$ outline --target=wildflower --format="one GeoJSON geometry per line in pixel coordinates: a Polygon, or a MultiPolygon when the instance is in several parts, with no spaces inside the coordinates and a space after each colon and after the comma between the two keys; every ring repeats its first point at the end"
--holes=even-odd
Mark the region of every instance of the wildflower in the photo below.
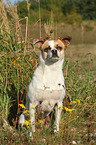
{"type": "Polygon", "coordinates": [[[23,108],[24,110],[25,108],[25,106],[23,104],[19,104],[19,106],[23,108]]]}
{"type": "Polygon", "coordinates": [[[44,119],[38,121],[40,122],[38,123],[43,124],[44,123],[44,119]]]}
{"type": "Polygon", "coordinates": [[[72,101],[73,105],[74,104],[78,103],[76,101],[72,101]]]}
{"type": "Polygon", "coordinates": [[[21,58],[19,57],[18,57],[17,60],[21,58]]]}
{"type": "Polygon", "coordinates": [[[33,105],[32,104],[31,109],[34,109],[33,105]]]}
{"type": "Polygon", "coordinates": [[[29,110],[25,110],[23,113],[27,115],[29,114],[29,110]]]}
{"type": "Polygon", "coordinates": [[[63,108],[68,112],[70,113],[75,109],[70,109],[66,107],[63,108]]]}
{"type": "Polygon", "coordinates": [[[40,120],[38,120],[38,127],[39,125],[42,129],[42,125],[44,125],[44,119],[40,120]]]}
{"type": "Polygon", "coordinates": [[[63,108],[67,111],[70,110],[66,107],[63,108]]]}
{"type": "Polygon", "coordinates": [[[71,107],[72,105],[72,103],[70,102],[71,107]]]}
{"type": "Polygon", "coordinates": [[[63,108],[59,106],[57,107],[56,105],[56,108],[60,109],[64,109],[63,108]]]}
{"type": "Polygon", "coordinates": [[[14,60],[14,66],[16,64],[16,60],[14,60]]]}
{"type": "Polygon", "coordinates": [[[29,129],[30,122],[26,120],[25,119],[25,123],[24,123],[29,129]]]}
{"type": "Polygon", "coordinates": [[[70,110],[68,110],[70,114],[74,109],[69,109],[70,110]]]}
{"type": "Polygon", "coordinates": [[[77,103],[80,104],[81,103],[80,100],[76,99],[77,103]]]}

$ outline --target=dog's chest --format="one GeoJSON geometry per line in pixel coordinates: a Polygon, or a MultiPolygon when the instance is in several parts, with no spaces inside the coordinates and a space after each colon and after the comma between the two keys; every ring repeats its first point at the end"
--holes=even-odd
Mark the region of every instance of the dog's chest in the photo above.
{"type": "Polygon", "coordinates": [[[34,101],[41,102],[39,101],[43,102],[43,103],[48,105],[48,102],[51,102],[52,107],[58,100],[62,100],[64,98],[65,94],[65,90],[64,79],[62,71],[62,64],[61,67],[58,61],[58,64],[55,64],[51,66],[47,65],[43,66],[44,65],[39,65],[39,67],[35,70],[32,81],[31,82],[29,85],[27,93],[30,99],[30,101],[36,100],[34,101]]]}
{"type": "Polygon", "coordinates": [[[64,82],[64,78],[62,73],[62,69],[60,70],[55,70],[54,72],[54,68],[52,71],[52,67],[50,70],[50,68],[42,69],[42,67],[38,67],[35,72],[32,80],[30,84],[30,90],[34,90],[32,91],[36,94],[33,94],[37,97],[36,98],[38,97],[38,99],[49,99],[49,98],[58,100],[58,98],[59,100],[61,95],[62,97],[62,92],[64,92],[65,88],[64,82]]]}
{"type": "Polygon", "coordinates": [[[34,83],[32,84],[38,88],[41,88],[43,90],[62,90],[60,89],[64,88],[64,79],[62,71],[62,68],[60,68],[52,66],[48,67],[50,66],[45,66],[44,68],[41,66],[39,66],[36,70],[34,74],[32,82],[34,83]]]}

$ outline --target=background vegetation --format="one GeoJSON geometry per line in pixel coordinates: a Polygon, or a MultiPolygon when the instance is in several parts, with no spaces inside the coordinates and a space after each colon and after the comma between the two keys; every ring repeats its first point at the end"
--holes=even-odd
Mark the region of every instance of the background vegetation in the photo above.
{"type": "MultiPolygon", "coordinates": [[[[41,15],[42,21],[45,21],[45,23],[48,18],[49,20],[51,10],[53,11],[55,20],[57,22],[61,22],[66,19],[67,22],[67,15],[71,15],[71,16],[75,14],[77,15],[73,18],[76,19],[78,19],[77,21],[81,21],[79,19],[88,20],[92,20],[96,19],[96,1],[94,0],[82,0],[84,1],[80,0],[59,0],[61,1],[57,0],[41,0],[40,3],[41,11],[41,15]],[[75,11],[74,10],[75,8],[75,11]]],[[[30,23],[35,22],[38,20],[38,9],[39,5],[38,1],[34,0],[29,0],[30,8],[29,8],[30,10],[29,15],[30,13],[30,17],[33,18],[29,20],[32,22],[30,23]]],[[[28,16],[27,3],[26,1],[21,1],[23,2],[18,2],[18,13],[20,17],[28,16]]],[[[70,23],[72,23],[71,20],[70,23]]]]}
{"type": "Polygon", "coordinates": [[[75,0],[70,1],[68,0],[60,0],[62,1],[54,0],[53,1],[41,0],[39,4],[37,1],[29,1],[19,2],[13,7],[9,0],[7,0],[8,6],[4,6],[3,0],[1,0],[0,5],[0,59],[1,75],[0,73],[1,89],[0,99],[1,107],[1,116],[0,114],[1,124],[0,128],[1,130],[1,135],[0,142],[2,145],[9,144],[24,144],[28,145],[39,144],[59,144],[66,145],[77,144],[84,145],[88,144],[91,145],[95,145],[96,141],[96,20],[96,9],[94,8],[96,4],[95,0],[90,1],[88,0],[84,0],[83,2],[80,0],[75,1],[75,0]],[[65,79],[66,87],[66,96],[63,103],[62,114],[60,124],[60,132],[56,136],[51,133],[51,127],[47,128],[44,126],[43,121],[36,121],[36,133],[34,133],[33,139],[29,137],[29,131],[27,128],[27,126],[21,130],[18,127],[18,121],[20,114],[22,110],[19,106],[19,104],[24,104],[25,100],[26,93],[27,87],[32,77],[33,73],[39,62],[39,55],[40,51],[32,46],[33,38],[43,37],[46,35],[50,35],[56,39],[61,35],[68,35],[72,36],[72,40],[71,44],[65,52],[65,61],[63,67],[63,71],[65,79]],[[54,33],[50,34],[50,29],[54,33]]]}

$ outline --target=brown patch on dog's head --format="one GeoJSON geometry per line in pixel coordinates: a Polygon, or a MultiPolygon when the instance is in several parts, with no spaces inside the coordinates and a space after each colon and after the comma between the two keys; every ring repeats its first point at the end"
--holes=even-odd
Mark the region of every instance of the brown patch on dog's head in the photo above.
{"type": "Polygon", "coordinates": [[[70,43],[70,40],[73,39],[69,36],[62,36],[57,39],[59,40],[47,40],[49,39],[48,37],[35,40],[36,41],[32,44],[34,44],[42,51],[42,55],[45,60],[48,59],[50,61],[55,61],[53,62],[60,60],[58,59],[63,59],[64,57],[64,49],[65,51],[67,47],[70,43]]]}
{"type": "Polygon", "coordinates": [[[62,36],[58,37],[60,38],[57,38],[63,42],[65,47],[63,48],[66,49],[70,43],[70,40],[72,40],[72,37],[68,36],[64,36],[66,35],[62,36]]]}
{"type": "Polygon", "coordinates": [[[35,45],[41,50],[42,50],[42,46],[44,42],[48,40],[49,38],[47,35],[45,38],[35,39],[33,39],[33,45],[35,45]]]}

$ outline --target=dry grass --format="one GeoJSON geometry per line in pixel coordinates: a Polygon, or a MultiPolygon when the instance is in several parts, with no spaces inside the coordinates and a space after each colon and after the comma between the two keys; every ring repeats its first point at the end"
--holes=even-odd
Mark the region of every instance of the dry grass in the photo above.
{"type": "MultiPolygon", "coordinates": [[[[72,36],[72,40],[71,44],[75,45],[84,44],[96,44],[96,39],[95,41],[96,35],[96,26],[95,22],[93,23],[94,22],[88,23],[90,22],[85,22],[86,26],[85,24],[83,39],[83,43],[82,40],[82,28],[79,26],[75,24],[73,25],[63,23],[57,24],[53,24],[55,25],[54,28],[54,34],[56,40],[59,36],[66,35],[72,36]]],[[[36,25],[30,24],[29,27],[30,31],[29,34],[29,38],[35,39],[33,38],[39,38],[39,24],[34,24],[36,25]]],[[[42,32],[42,37],[45,37],[48,32],[45,32],[45,28],[44,27],[46,24],[43,25],[43,23],[41,28],[42,32]]],[[[25,31],[24,27],[25,28],[24,24],[23,26],[22,24],[22,32],[24,36],[25,31]]],[[[46,30],[47,31],[48,27],[46,30]]]]}
{"type": "Polygon", "coordinates": [[[83,68],[87,69],[89,67],[89,63],[92,67],[92,70],[96,71],[95,67],[96,69],[96,62],[95,64],[96,58],[96,45],[88,44],[89,45],[85,44],[86,45],[83,44],[81,45],[70,45],[70,47],[66,50],[65,54],[66,52],[66,57],[68,61],[69,59],[69,62],[72,66],[73,63],[77,63],[81,58],[81,62],[80,60],[79,65],[82,69],[83,68]],[[83,55],[84,56],[87,55],[86,57],[82,59],[83,55]]]}
{"type": "MultiPolygon", "coordinates": [[[[16,4],[14,10],[13,7],[8,0],[10,7],[8,9],[12,18],[12,23],[9,23],[9,20],[5,12],[3,1],[1,1],[2,5],[0,12],[1,18],[0,23],[1,21],[0,44],[1,52],[0,56],[1,64],[0,63],[1,69],[0,79],[1,83],[1,92],[0,96],[1,108],[1,117],[0,115],[1,123],[1,144],[33,144],[52,144],[71,145],[74,140],[78,144],[84,144],[95,145],[96,139],[96,111],[95,113],[96,107],[96,78],[95,80],[96,72],[96,45],[94,44],[96,36],[96,28],[94,24],[94,30],[88,31],[83,31],[85,32],[84,36],[84,40],[85,44],[79,44],[82,42],[81,36],[82,36],[81,32],[81,28],[75,25],[73,26],[62,23],[63,24],[58,24],[57,31],[59,33],[54,32],[54,36],[55,35],[59,36],[64,34],[67,35],[71,35],[73,38],[72,42],[70,46],[66,51],[66,57],[63,69],[65,79],[66,87],[66,96],[64,100],[64,107],[75,110],[70,113],[63,108],[62,113],[60,125],[60,132],[56,136],[51,133],[51,128],[46,129],[44,125],[42,130],[37,128],[35,133],[33,139],[29,137],[29,133],[28,129],[24,128],[21,130],[18,129],[18,120],[20,113],[19,103],[24,103],[26,92],[27,87],[32,77],[33,73],[39,62],[39,52],[31,44],[29,49],[27,45],[31,38],[39,38],[39,25],[29,26],[30,33],[28,34],[30,38],[27,43],[22,43],[22,41],[26,30],[23,24],[21,28],[18,22],[19,22],[19,17],[18,19],[16,4]],[[5,119],[10,123],[6,126],[5,119]],[[76,100],[76,99],[80,100],[80,105],[76,100]],[[23,37],[21,35],[21,31],[23,31],[23,37]],[[25,45],[27,50],[24,52],[25,45]],[[18,42],[20,38],[21,43],[18,42]],[[74,44],[78,44],[80,45],[72,45],[74,44]]],[[[42,24],[42,36],[46,35],[45,34],[44,27],[42,24]]]]}

